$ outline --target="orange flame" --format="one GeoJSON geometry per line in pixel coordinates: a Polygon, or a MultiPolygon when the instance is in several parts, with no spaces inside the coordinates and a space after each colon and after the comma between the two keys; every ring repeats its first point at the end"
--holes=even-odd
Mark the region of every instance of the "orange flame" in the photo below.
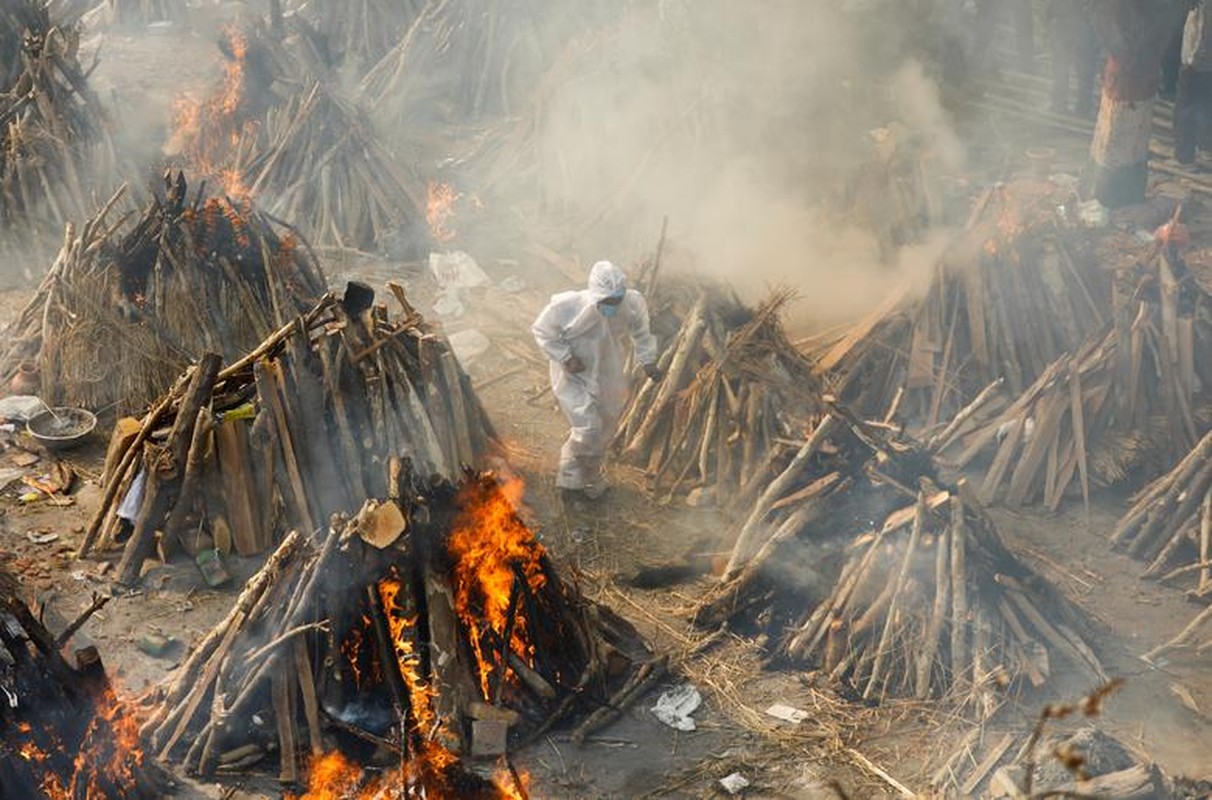
{"type": "Polygon", "coordinates": [[[49,800],[100,799],[108,796],[109,787],[125,787],[135,785],[137,768],[143,764],[144,756],[139,737],[139,723],[129,704],[119,698],[111,686],[107,685],[96,700],[94,716],[90,721],[81,740],[69,749],[54,728],[41,726],[36,730],[27,722],[20,722],[15,727],[17,734],[26,739],[17,746],[17,753],[21,758],[43,770],[39,788],[49,800]],[[60,756],[75,749],[76,754],[69,767],[57,767],[51,755],[60,756]]]}
{"type": "MultiPolygon", "coordinates": [[[[376,588],[386,616],[395,658],[409,694],[412,752],[394,768],[381,772],[367,771],[338,751],[316,757],[309,766],[305,793],[290,800],[391,800],[414,797],[482,797],[497,800],[522,800],[529,796],[529,776],[501,766],[490,781],[473,790],[464,785],[467,774],[456,780],[459,758],[435,736],[446,722],[436,712],[437,688],[425,677],[419,647],[418,612],[410,606],[401,578],[395,573],[379,581],[376,588]]],[[[523,576],[532,593],[542,590],[547,580],[542,568],[545,551],[516,513],[523,487],[519,480],[502,485],[472,482],[460,495],[460,513],[446,545],[454,563],[452,575],[456,610],[470,637],[480,673],[481,692],[488,698],[496,648],[485,643],[504,636],[516,575],[523,576]]],[[[516,605],[510,648],[532,662],[533,654],[526,632],[526,623],[520,604],[516,605]]],[[[347,660],[356,665],[366,629],[356,635],[351,631],[341,646],[347,660]]]]}
{"type": "Polygon", "coordinates": [[[377,585],[386,614],[397,661],[403,678],[408,689],[414,725],[427,737],[437,719],[432,702],[436,696],[436,690],[421,677],[420,656],[415,643],[417,615],[407,615],[405,609],[400,607],[398,600],[401,584],[397,578],[386,578],[377,585]]]}
{"type": "Polygon", "coordinates": [[[430,179],[427,184],[427,202],[426,217],[433,239],[438,242],[447,242],[455,238],[456,232],[446,226],[455,214],[454,204],[462,195],[454,190],[451,185],[430,179]]]}
{"type": "MultiPolygon", "coordinates": [[[[337,750],[314,758],[309,766],[306,791],[301,796],[286,795],[287,800],[399,800],[412,797],[449,798],[469,796],[452,786],[436,772],[420,773],[406,765],[378,774],[370,774],[337,750]]],[[[493,783],[474,797],[490,797],[496,800],[522,800],[529,795],[530,776],[519,772],[520,789],[516,784],[512,775],[506,768],[496,770],[493,783]]]]}
{"type": "MultiPolygon", "coordinates": [[[[485,497],[473,498],[464,505],[448,543],[448,549],[455,564],[453,577],[456,610],[469,633],[480,676],[480,686],[484,699],[490,699],[491,674],[496,670],[493,652],[485,652],[483,641],[489,629],[499,640],[504,634],[516,574],[524,576],[532,594],[540,591],[546,583],[541,561],[546,552],[516,513],[525,487],[519,479],[489,491],[485,497]]],[[[512,651],[531,663],[533,650],[527,638],[525,614],[518,603],[509,645],[512,651]]],[[[471,493],[481,489],[474,484],[464,491],[466,501],[471,493]]]]}
{"type": "Polygon", "coordinates": [[[249,192],[238,164],[238,151],[242,138],[256,134],[256,122],[242,121],[246,82],[245,70],[248,42],[243,33],[235,26],[226,26],[222,32],[229,57],[225,62],[222,82],[218,90],[208,97],[182,96],[173,101],[173,136],[168,148],[170,152],[179,153],[200,173],[211,176],[221,184],[228,195],[234,198],[245,198],[249,192]]]}

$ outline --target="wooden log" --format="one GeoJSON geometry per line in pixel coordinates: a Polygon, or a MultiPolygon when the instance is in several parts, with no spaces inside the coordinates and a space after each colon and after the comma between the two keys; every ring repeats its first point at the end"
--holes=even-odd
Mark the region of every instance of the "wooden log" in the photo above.
{"type": "Polygon", "coordinates": [[[1077,363],[1072,363],[1069,377],[1071,400],[1070,417],[1073,430],[1074,447],[1077,455],[1077,461],[1081,483],[1082,496],[1085,512],[1088,516],[1090,509],[1090,496],[1085,433],[1085,424],[1082,401],[1082,394],[1079,369],[1077,363]]]}
{"type": "Polygon", "coordinates": [[[948,605],[950,577],[948,567],[951,532],[959,528],[961,536],[963,531],[962,506],[957,510],[960,516],[958,526],[955,517],[957,507],[953,501],[951,508],[952,517],[950,529],[935,538],[935,595],[929,618],[923,638],[922,650],[918,657],[915,679],[915,696],[919,699],[925,699],[929,693],[931,676],[948,605]]]}
{"type": "Polygon", "coordinates": [[[1013,743],[1015,738],[1013,733],[1006,733],[998,742],[994,744],[965,780],[960,788],[961,796],[970,797],[998,763],[1013,743]]]}
{"type": "Polygon", "coordinates": [[[470,466],[476,464],[477,454],[472,444],[470,426],[465,400],[463,383],[461,379],[461,370],[452,352],[446,351],[439,356],[439,362],[446,389],[446,399],[457,446],[457,463],[470,466]]]}
{"type": "Polygon", "coordinates": [[[1055,439],[1069,404],[1069,395],[1058,387],[1052,387],[1037,407],[1036,424],[1029,441],[1025,443],[1022,453],[1012,474],[1009,488],[1006,495],[1007,504],[1020,505],[1031,500],[1035,493],[1038,472],[1049,446],[1055,439]]]}
{"type": "Polygon", "coordinates": [[[648,412],[625,451],[629,457],[636,457],[647,448],[655,432],[660,416],[672,401],[676,392],[680,391],[684,385],[683,376],[690,361],[690,357],[695,351],[705,328],[704,316],[706,304],[706,295],[701,293],[684,324],[687,332],[678,350],[671,357],[669,369],[659,386],[656,395],[648,412]]]}
{"type": "Polygon", "coordinates": [[[588,717],[573,731],[571,738],[574,743],[582,744],[589,735],[615,720],[632,704],[652,687],[664,675],[669,657],[665,655],[644,663],[618,691],[608,699],[605,705],[594,712],[588,717]]]}
{"type": "Polygon", "coordinates": [[[289,787],[298,781],[297,689],[294,675],[286,673],[276,673],[271,678],[272,704],[279,743],[280,763],[279,782],[289,787]]]}
{"type": "Polygon", "coordinates": [[[304,711],[304,716],[307,723],[309,744],[312,758],[324,754],[324,748],[320,724],[320,708],[311,661],[306,642],[301,638],[296,638],[293,643],[294,653],[294,664],[304,711]]]}
{"type": "MultiPolygon", "coordinates": [[[[1201,564],[1208,564],[1212,559],[1212,486],[1205,493],[1201,516],[1199,543],[1199,559],[1201,564]]],[[[1200,569],[1199,587],[1208,586],[1212,571],[1206,566],[1200,569]]]]}
{"type": "Polygon", "coordinates": [[[143,564],[154,548],[154,533],[176,500],[182,477],[182,472],[199,410],[209,400],[222,359],[218,354],[208,353],[198,363],[185,394],[165,447],[144,454],[144,461],[147,472],[145,493],[134,530],[119,563],[116,578],[121,585],[131,586],[137,581],[143,564]]]}
{"type": "Polygon", "coordinates": [[[311,534],[316,531],[298,459],[289,420],[278,388],[281,384],[281,366],[271,361],[262,361],[255,364],[254,369],[259,397],[263,408],[270,414],[279,446],[278,455],[282,460],[286,478],[286,497],[291,513],[291,526],[301,528],[311,534]]]}
{"type": "Polygon", "coordinates": [[[123,460],[142,427],[140,420],[130,417],[123,417],[116,422],[108,447],[102,472],[101,486],[107,486],[113,481],[122,477],[115,474],[116,470],[123,460]]]}
{"type": "Polygon", "coordinates": [[[1188,644],[1197,631],[1207,620],[1212,619],[1212,604],[1205,608],[1173,638],[1145,653],[1141,658],[1146,661],[1151,663],[1164,653],[1178,648],[1188,644]]]}
{"type": "Polygon", "coordinates": [[[183,476],[176,502],[170,511],[166,528],[166,538],[171,542],[181,543],[185,541],[189,522],[201,491],[203,467],[209,436],[213,428],[213,413],[208,402],[198,412],[194,423],[183,476]]]}
{"type": "Polygon", "coordinates": [[[896,579],[895,587],[873,662],[871,674],[863,694],[864,699],[870,698],[880,684],[883,666],[888,656],[892,630],[897,610],[897,605],[905,585],[914,553],[926,522],[927,509],[925,493],[921,491],[916,505],[913,524],[905,555],[896,579]]]}
{"type": "Polygon", "coordinates": [[[783,473],[771,483],[759,498],[739,534],[728,563],[720,579],[725,582],[734,577],[757,548],[757,539],[765,529],[764,520],[773,503],[784,494],[797,478],[805,465],[826,441],[835,423],[833,414],[827,414],[822,419],[783,473]]]}
{"type": "Polygon", "coordinates": [[[249,439],[247,423],[242,420],[228,420],[215,427],[215,443],[227,520],[231,527],[235,551],[244,558],[259,553],[260,547],[258,533],[259,521],[253,511],[253,501],[251,494],[256,485],[249,459],[249,439]]]}
{"type": "Polygon", "coordinates": [[[435,711],[439,718],[450,722],[439,735],[444,739],[444,744],[455,753],[467,752],[464,722],[470,702],[481,699],[473,678],[473,667],[467,661],[460,639],[460,625],[455,607],[453,591],[446,573],[427,563],[423,575],[428,612],[428,631],[431,656],[432,685],[436,692],[435,711]]]}
{"type": "Polygon", "coordinates": [[[326,521],[332,513],[347,510],[361,499],[346,496],[342,474],[354,468],[356,464],[339,467],[340,449],[332,447],[332,434],[327,427],[324,388],[316,373],[321,367],[311,348],[310,338],[302,320],[297,320],[297,334],[288,339],[285,366],[274,374],[280,392],[290,400],[292,434],[298,434],[295,440],[296,454],[308,480],[306,486],[309,491],[313,520],[326,521]]]}
{"type": "Polygon", "coordinates": [[[962,498],[963,482],[961,480],[961,494],[951,498],[950,564],[951,600],[952,609],[950,650],[951,662],[951,682],[956,684],[967,672],[968,662],[968,611],[966,581],[966,541],[968,530],[965,519],[965,504],[962,498]]]}

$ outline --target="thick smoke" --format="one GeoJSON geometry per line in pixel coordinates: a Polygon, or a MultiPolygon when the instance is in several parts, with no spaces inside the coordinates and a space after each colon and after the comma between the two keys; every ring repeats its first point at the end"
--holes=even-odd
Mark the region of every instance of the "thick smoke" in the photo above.
{"type": "Polygon", "coordinates": [[[799,291],[796,317],[834,323],[872,309],[901,279],[922,283],[942,249],[942,238],[928,230],[936,220],[919,220],[920,229],[894,246],[882,245],[876,230],[896,209],[874,210],[856,194],[881,195],[879,174],[893,149],[921,182],[935,184],[964,163],[964,148],[950,128],[935,84],[913,50],[914,17],[897,18],[897,4],[853,11],[824,0],[765,0],[757,4],[669,1],[636,5],[605,35],[585,41],[566,80],[543,101],[537,132],[538,185],[547,217],[568,221],[569,239],[558,243],[588,262],[602,256],[633,264],[653,249],[663,215],[670,216],[670,238],[698,272],[727,280],[753,300],[775,285],[789,285],[799,291]]]}

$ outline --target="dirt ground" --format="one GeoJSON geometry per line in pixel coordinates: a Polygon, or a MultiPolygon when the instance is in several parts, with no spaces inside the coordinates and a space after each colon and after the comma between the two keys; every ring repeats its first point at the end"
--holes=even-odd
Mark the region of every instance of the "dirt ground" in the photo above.
{"type": "MultiPolygon", "coordinates": [[[[621,721],[579,747],[558,732],[516,756],[518,764],[533,775],[532,796],[568,798],[724,796],[715,781],[737,770],[753,784],[746,797],[812,798],[833,796],[825,786],[835,780],[851,798],[895,796],[888,779],[925,792],[930,771],[972,725],[930,705],[897,701],[876,709],[847,703],[798,672],[762,670],[757,643],[733,637],[704,655],[693,653],[703,634],[692,629],[687,615],[711,578],[690,573],[676,584],[646,591],[625,585],[638,568],[710,555],[727,532],[727,522],[714,511],[655,501],[643,491],[643,475],[624,467],[612,466],[613,492],[597,503],[565,503],[552,486],[553,462],[566,428],[546,391],[546,365],[527,336],[530,321],[552,291],[567,287],[549,268],[506,253],[474,253],[497,280],[516,273],[527,287],[515,293],[481,291],[468,297],[468,317],[447,322],[448,332],[476,326],[494,343],[489,352],[465,364],[509,450],[511,463],[527,481],[528,517],[558,563],[575,575],[584,590],[634,622],[657,650],[670,653],[675,673],[657,692],[689,680],[705,695],[694,732],[682,733],[663,726],[649,711],[653,697],[639,703],[621,721]],[[762,713],[774,701],[809,710],[810,718],[794,728],[762,713]]],[[[1212,780],[1212,676],[1206,658],[1181,656],[1150,666],[1139,655],[1176,634],[1196,612],[1179,589],[1139,580],[1140,564],[1112,551],[1105,535],[1126,504],[1124,497],[1098,496],[1088,517],[1079,507],[1053,517],[1034,510],[992,510],[1008,540],[1106,626],[1099,642],[1110,674],[1128,679],[1100,723],[1171,773],[1212,780]]],[[[120,593],[85,625],[74,644],[95,643],[127,695],[136,696],[163,680],[194,643],[228,610],[236,589],[208,590],[190,562],[149,568],[138,592],[120,593]],[[177,643],[164,656],[146,655],[138,645],[149,633],[169,636],[177,643]]],[[[96,503],[105,435],[69,457],[81,483],[68,507],[21,502],[19,484],[0,490],[0,559],[21,575],[31,593],[49,605],[51,627],[59,627],[91,602],[92,592],[111,592],[105,561],[75,561],[73,554],[96,503]]],[[[107,34],[97,82],[139,108],[141,123],[153,128],[177,90],[208,79],[207,65],[216,64],[206,21],[197,31],[179,30],[148,38],[107,34]]],[[[431,292],[417,266],[358,259],[327,264],[331,280],[403,278],[421,301],[431,292]]],[[[1074,680],[1052,685],[1048,693],[1007,697],[1003,727],[1026,729],[1045,703],[1079,696],[1091,687],[1074,680]]],[[[181,797],[277,797],[274,781],[255,777],[242,781],[236,794],[222,795],[219,786],[184,785],[181,797]]],[[[0,323],[13,318],[30,294],[25,290],[0,293],[0,323]]],[[[0,468],[12,467],[24,444],[9,436],[0,455],[0,468]]],[[[229,565],[238,585],[259,563],[233,557],[229,565]]],[[[990,147],[1018,151],[1023,136],[1008,134],[990,147]]],[[[1078,143],[1060,157],[1080,159],[1078,143]]],[[[45,469],[45,458],[27,472],[45,469]]]]}

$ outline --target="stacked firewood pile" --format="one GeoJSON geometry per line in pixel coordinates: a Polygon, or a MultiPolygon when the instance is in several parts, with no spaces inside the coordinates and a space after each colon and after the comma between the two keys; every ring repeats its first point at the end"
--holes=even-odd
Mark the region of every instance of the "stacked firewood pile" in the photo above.
{"type": "Polygon", "coordinates": [[[0,379],[7,380],[24,364],[39,368],[44,398],[50,402],[98,408],[124,404],[124,410],[137,408],[162,393],[189,362],[209,350],[233,359],[312,304],[325,290],[325,277],[299,238],[247,204],[206,195],[202,188],[191,197],[183,175],[166,175],[163,195],[154,196],[138,219],[122,233],[126,217],[112,223],[106,218],[123,193],[119,193],[77,233],[69,225],[61,251],[34,296],[8,330],[0,364],[0,379]]]}
{"type": "Polygon", "coordinates": [[[1040,500],[1054,510],[1076,483],[1088,503],[1091,482],[1106,486],[1122,481],[1138,470],[1156,475],[1188,451],[1212,423],[1212,409],[1206,389],[1212,370],[1197,354],[1212,349],[1212,304],[1175,252],[1160,244],[1136,267],[1119,271],[1114,281],[1114,315],[1107,328],[1090,336],[1085,343],[1051,363],[1027,389],[1010,401],[974,402],[934,440],[939,450],[961,468],[992,451],[979,496],[990,502],[1008,480],[1004,500],[1017,504],[1040,500]]]}
{"type": "Polygon", "coordinates": [[[333,513],[354,511],[367,496],[386,496],[389,470],[409,469],[422,476],[457,476],[461,464],[479,464],[495,440],[489,422],[446,341],[428,329],[396,285],[391,286],[405,312],[402,319],[390,322],[385,305],[374,305],[371,288],[351,283],[342,301],[327,296],[306,315],[286,324],[249,354],[222,368],[218,354],[205,354],[141,420],[119,422],[106,462],[103,500],[89,527],[81,554],[130,532],[116,576],[121,583],[133,584],[158,541],[163,550],[233,549],[245,555],[267,550],[288,530],[318,531],[333,513]]]}
{"type": "Polygon", "coordinates": [[[117,798],[123,800],[151,800],[165,796],[166,779],[145,756],[133,710],[117,698],[95,647],[75,651],[72,664],[60,653],[80,622],[74,623],[59,637],[54,636],[23,601],[15,578],[0,570],[0,695],[5,701],[0,703],[0,796],[7,798],[117,798]]]}
{"type": "Polygon", "coordinates": [[[765,487],[749,510],[720,583],[700,604],[695,620],[699,626],[770,632],[772,658],[811,665],[871,700],[892,696],[933,697],[965,692],[983,714],[993,710],[992,686],[1024,675],[1037,687],[1063,664],[1089,674],[1103,674],[1097,658],[1086,641],[1089,625],[1081,611],[1009,551],[964,482],[949,488],[939,479],[929,455],[917,444],[859,420],[835,403],[782,473],[765,487]]]}
{"type": "Polygon", "coordinates": [[[1053,190],[1042,195],[1039,182],[988,188],[973,210],[965,232],[943,258],[924,298],[893,301],[836,339],[812,343],[818,371],[834,376],[839,396],[859,412],[872,417],[883,414],[893,396],[903,391],[900,416],[928,427],[950,418],[991,382],[1004,378],[1006,391],[1017,397],[1061,355],[1076,350],[1093,331],[1101,330],[1111,317],[1104,300],[1109,296],[1109,277],[1085,251],[1080,238],[1065,229],[1056,217],[1056,207],[1067,199],[1053,190]]]}
{"type": "Polygon", "coordinates": [[[691,287],[678,283],[665,287],[653,310],[654,329],[663,325],[670,330],[659,338],[670,342],[658,365],[666,374],[660,383],[646,382],[634,396],[621,421],[615,444],[624,459],[645,467],[652,490],[671,493],[698,488],[729,498],[739,489],[759,484],[769,476],[767,466],[773,453],[786,451],[820,413],[819,383],[811,373],[811,364],[791,345],[782,328],[779,313],[788,295],[780,292],[754,311],[717,286],[691,287]]]}
{"type": "Polygon", "coordinates": [[[223,77],[208,97],[180,99],[175,115],[173,140],[167,149],[192,169],[222,184],[230,196],[253,199],[267,211],[295,223],[314,245],[372,250],[399,236],[401,231],[423,231],[425,202],[422,181],[393,159],[376,138],[366,113],[355,101],[341,97],[329,57],[317,50],[303,19],[292,16],[289,25],[258,20],[246,29],[226,29],[218,43],[226,61],[223,77]]]}
{"type": "Polygon", "coordinates": [[[420,179],[399,166],[376,139],[367,119],[355,104],[337,95],[333,87],[320,81],[301,89],[268,111],[263,127],[246,129],[245,138],[236,148],[241,158],[235,166],[241,184],[269,212],[294,222],[318,245],[363,249],[379,247],[399,234],[402,225],[421,223],[425,201],[419,193],[420,179]]]}
{"type": "Polygon", "coordinates": [[[79,63],[79,30],[53,21],[46,3],[23,0],[7,3],[0,13],[0,171],[0,218],[4,222],[6,243],[17,252],[27,253],[47,235],[56,235],[66,221],[85,217],[92,209],[91,196],[99,183],[108,183],[116,170],[116,157],[108,137],[104,112],[88,87],[88,70],[79,63]]]}
{"type": "Polygon", "coordinates": [[[276,750],[282,782],[307,786],[311,796],[371,797],[389,783],[433,796],[520,797],[526,794],[511,766],[499,773],[495,788],[461,769],[461,756],[503,756],[507,742],[537,737],[557,723],[581,718],[574,739],[610,720],[662,675],[664,661],[650,659],[637,633],[627,623],[588,601],[558,575],[546,553],[515,512],[514,486],[500,484],[492,475],[468,471],[458,483],[426,481],[407,471],[395,474],[384,501],[369,501],[352,519],[339,519],[316,539],[292,532],[245,588],[226,619],[213,629],[182,664],[145,728],[158,755],[204,776],[246,769],[276,750]],[[379,770],[362,769],[377,752],[379,770]]]}
{"type": "Polygon", "coordinates": [[[1112,542],[1127,549],[1129,553],[1148,562],[1145,576],[1166,580],[1185,575],[1199,578],[1194,595],[1200,598],[1212,597],[1212,430],[1173,469],[1150,484],[1139,494],[1132,507],[1120,520],[1111,535],[1112,542]]]}

